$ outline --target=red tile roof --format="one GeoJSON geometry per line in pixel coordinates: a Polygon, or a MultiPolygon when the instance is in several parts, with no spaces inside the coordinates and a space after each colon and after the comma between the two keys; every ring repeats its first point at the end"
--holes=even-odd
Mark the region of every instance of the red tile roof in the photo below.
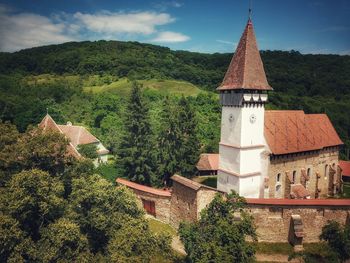
{"type": "Polygon", "coordinates": [[[100,141],[83,127],[82,126],[64,125],[58,125],[58,126],[62,131],[70,140],[75,148],[79,145],[81,145],[95,143],[99,142],[100,141]]]}
{"type": "Polygon", "coordinates": [[[291,187],[291,197],[294,199],[304,199],[308,197],[310,197],[310,193],[303,185],[299,184],[292,184],[291,187]]]}
{"type": "Polygon", "coordinates": [[[178,183],[190,188],[196,191],[200,189],[200,188],[204,188],[220,192],[215,188],[213,188],[199,183],[184,177],[176,174],[171,177],[171,178],[173,181],[178,182],[178,183]]]}
{"type": "Polygon", "coordinates": [[[200,155],[200,158],[196,166],[197,169],[201,171],[218,170],[219,164],[219,154],[212,154],[204,153],[200,155]]]}
{"type": "Polygon", "coordinates": [[[218,88],[218,90],[246,89],[263,90],[272,90],[271,86],[268,84],[265,73],[263,65],[257,45],[252,22],[249,20],[232,59],[224,78],[222,84],[218,88]]]}
{"type": "Polygon", "coordinates": [[[247,203],[253,205],[277,205],[286,206],[284,205],[291,206],[346,206],[350,207],[350,199],[278,199],[256,198],[246,198],[247,203]]]}
{"type": "Polygon", "coordinates": [[[318,150],[326,147],[342,145],[343,143],[339,137],[328,117],[326,114],[306,114],[302,111],[265,111],[265,127],[264,132],[267,143],[272,153],[276,155],[292,153],[315,150],[318,150]]]}
{"type": "Polygon", "coordinates": [[[116,181],[119,184],[124,185],[131,189],[133,189],[144,192],[160,196],[169,197],[171,196],[171,192],[168,190],[158,189],[146,186],[129,181],[125,179],[119,178],[117,178],[116,181]]]}
{"type": "MultiPolygon", "coordinates": [[[[64,134],[64,133],[59,126],[55,122],[48,113],[39,124],[38,126],[45,131],[48,130],[50,130],[58,132],[62,134],[64,134]]],[[[68,143],[67,150],[68,154],[73,156],[77,158],[80,158],[81,156],[80,154],[71,142],[68,143]]]]}
{"type": "Polygon", "coordinates": [[[340,160],[339,163],[339,165],[342,170],[342,176],[349,176],[350,178],[350,161],[346,161],[340,160]]]}

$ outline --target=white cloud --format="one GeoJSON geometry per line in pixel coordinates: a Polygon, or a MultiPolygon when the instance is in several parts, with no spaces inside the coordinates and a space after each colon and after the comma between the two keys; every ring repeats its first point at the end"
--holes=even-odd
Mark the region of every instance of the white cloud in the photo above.
{"type": "Polygon", "coordinates": [[[155,38],[150,41],[154,42],[171,43],[180,42],[184,42],[190,40],[190,37],[181,33],[174,32],[168,31],[163,31],[165,32],[160,32],[155,38]]]}
{"type": "Polygon", "coordinates": [[[79,12],[74,14],[74,18],[78,20],[85,27],[89,30],[94,32],[111,34],[112,33],[129,33],[142,34],[147,35],[156,32],[156,26],[164,25],[176,20],[166,13],[143,12],[133,13],[113,13],[107,12],[96,14],[84,14],[79,12]]]}
{"type": "Polygon", "coordinates": [[[31,13],[16,13],[7,7],[0,4],[0,51],[6,51],[10,52],[22,49],[27,48],[51,44],[56,44],[71,41],[77,41],[85,39],[93,40],[98,39],[112,39],[161,42],[181,42],[189,40],[189,37],[180,33],[165,31],[159,33],[159,28],[176,20],[170,14],[162,12],[118,12],[114,13],[105,11],[97,13],[83,13],[79,12],[72,14],[61,12],[52,14],[49,16],[44,16],[31,13]],[[148,35],[147,39],[143,38],[148,35]]]}
{"type": "Polygon", "coordinates": [[[337,25],[339,26],[332,26],[324,28],[317,30],[316,31],[317,33],[330,32],[340,32],[349,31],[350,29],[350,27],[346,26],[341,26],[337,25]]]}
{"type": "Polygon", "coordinates": [[[216,42],[229,45],[233,45],[236,46],[237,44],[237,43],[229,41],[223,40],[218,39],[217,41],[216,39],[216,42]]]}
{"type": "Polygon", "coordinates": [[[48,18],[44,16],[29,13],[9,14],[5,11],[0,13],[0,51],[14,51],[26,48],[50,44],[66,42],[76,40],[76,38],[65,33],[66,26],[61,23],[54,23],[48,18]]]}
{"type": "Polygon", "coordinates": [[[164,11],[168,9],[169,7],[178,8],[182,7],[183,5],[183,3],[176,1],[164,1],[157,3],[153,4],[153,6],[157,9],[164,11]]]}

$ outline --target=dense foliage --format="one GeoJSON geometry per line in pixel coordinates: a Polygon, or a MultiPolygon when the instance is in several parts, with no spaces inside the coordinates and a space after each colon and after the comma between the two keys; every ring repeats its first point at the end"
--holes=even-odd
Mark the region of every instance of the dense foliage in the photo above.
{"type": "Polygon", "coordinates": [[[95,159],[98,157],[97,150],[97,146],[94,144],[86,144],[82,145],[79,145],[78,148],[79,153],[84,157],[87,158],[94,160],[95,159]]]}
{"type": "Polygon", "coordinates": [[[117,188],[93,172],[93,166],[91,161],[79,161],[66,156],[67,141],[61,134],[48,131],[44,133],[39,129],[35,129],[19,134],[14,126],[7,124],[0,124],[0,143],[2,147],[0,151],[0,176],[1,180],[0,191],[0,262],[150,262],[153,257],[161,255],[164,259],[171,255],[169,237],[156,235],[151,232],[142,212],[137,205],[135,196],[125,188],[117,188]]]}
{"type": "MultiPolygon", "coordinates": [[[[9,121],[15,124],[22,133],[28,125],[36,125],[42,118],[48,107],[50,115],[60,124],[69,121],[86,126],[104,143],[113,154],[117,153],[124,137],[127,100],[124,93],[118,91],[89,93],[84,87],[97,87],[114,83],[122,78],[129,80],[164,80],[171,79],[186,80],[209,92],[203,92],[196,96],[185,98],[193,109],[198,122],[196,133],[200,143],[200,150],[204,152],[218,152],[220,128],[220,106],[216,95],[212,93],[223,78],[232,54],[204,54],[181,51],[173,51],[167,48],[133,42],[106,41],[70,43],[29,49],[13,53],[0,53],[0,117],[2,121],[9,121]],[[51,75],[34,76],[43,73],[51,75]]],[[[307,113],[327,113],[346,146],[342,158],[346,157],[350,148],[350,112],[350,57],[334,55],[303,55],[297,52],[263,51],[261,53],[269,83],[275,90],[269,94],[270,103],[266,105],[268,109],[302,109],[307,113]]],[[[161,114],[163,108],[164,94],[143,88],[144,101],[148,104],[151,129],[155,137],[160,136],[163,126],[161,114]]],[[[170,100],[180,101],[177,96],[170,94],[170,100]]]]}
{"type": "Polygon", "coordinates": [[[190,262],[252,262],[255,252],[253,246],[245,240],[248,237],[256,241],[256,235],[252,217],[244,210],[245,204],[245,199],[232,192],[226,198],[218,193],[208,207],[201,212],[201,217],[199,221],[194,223],[183,223],[180,225],[179,232],[181,240],[184,244],[190,262]]]}
{"type": "Polygon", "coordinates": [[[327,241],[328,244],[336,254],[342,263],[343,262],[349,259],[350,259],[350,225],[348,222],[345,226],[341,226],[338,222],[334,221],[330,221],[329,223],[322,228],[322,234],[320,235],[320,239],[323,240],[327,241]]]}
{"type": "Polygon", "coordinates": [[[139,86],[135,83],[134,83],[128,105],[126,110],[125,127],[125,135],[120,145],[119,154],[120,160],[119,162],[124,170],[124,175],[133,181],[150,186],[155,178],[154,173],[155,158],[154,141],[151,136],[153,136],[149,119],[148,107],[144,101],[139,86]]]}
{"type": "Polygon", "coordinates": [[[349,221],[343,226],[336,221],[328,221],[328,223],[323,226],[321,235],[319,237],[321,241],[327,241],[322,245],[323,247],[322,251],[307,251],[296,252],[292,253],[289,257],[290,261],[292,259],[298,258],[303,260],[303,262],[311,263],[315,262],[321,263],[332,262],[336,263],[347,262],[350,258],[350,226],[349,221]]]}

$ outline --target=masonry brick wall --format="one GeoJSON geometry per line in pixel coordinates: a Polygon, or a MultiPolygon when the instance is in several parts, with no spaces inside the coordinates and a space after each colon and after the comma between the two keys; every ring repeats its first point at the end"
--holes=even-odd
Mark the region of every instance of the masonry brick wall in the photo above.
{"type": "Polygon", "coordinates": [[[267,205],[255,205],[249,204],[248,209],[253,216],[257,228],[258,238],[259,242],[288,242],[288,237],[290,229],[290,221],[292,215],[300,215],[302,220],[305,236],[302,241],[307,243],[314,242],[319,242],[319,235],[321,234],[322,228],[327,222],[329,220],[335,220],[342,224],[345,224],[350,212],[350,202],[349,206],[343,207],[321,206],[289,206],[267,205]]]}
{"type": "Polygon", "coordinates": [[[155,217],[163,222],[168,223],[170,223],[170,201],[171,197],[161,196],[155,195],[151,193],[140,191],[136,189],[132,189],[138,198],[139,206],[143,208],[142,199],[155,202],[155,217]]]}
{"type": "MultiPolygon", "coordinates": [[[[329,184],[330,174],[331,173],[325,174],[326,169],[326,165],[328,165],[328,171],[331,171],[330,167],[334,165],[337,172],[337,170],[339,155],[339,151],[337,147],[330,148],[327,148],[320,151],[286,155],[286,156],[275,157],[271,159],[269,169],[269,198],[285,197],[286,181],[286,172],[289,172],[292,177],[293,171],[296,171],[296,183],[301,183],[301,170],[305,168],[306,172],[310,167],[310,180],[306,182],[306,187],[309,191],[311,195],[311,198],[315,198],[316,190],[316,183],[321,191],[318,196],[322,198],[327,197],[329,184]],[[276,186],[278,185],[277,178],[278,173],[281,175],[280,183],[282,192],[280,195],[276,194],[276,186]]],[[[340,175],[338,171],[335,175],[334,182],[340,175]]]]}
{"type": "Polygon", "coordinates": [[[174,181],[172,191],[170,211],[171,216],[170,218],[170,222],[172,226],[177,227],[182,221],[193,222],[197,220],[197,191],[193,189],[174,181]]]}
{"type": "MultiPolygon", "coordinates": [[[[292,215],[299,215],[302,221],[304,234],[303,243],[314,242],[319,242],[319,235],[321,234],[322,228],[329,220],[335,220],[344,225],[349,220],[350,210],[350,200],[315,200],[259,199],[247,199],[247,209],[252,215],[257,228],[258,242],[288,242],[289,240],[292,215]]],[[[142,206],[141,198],[143,199],[155,202],[156,212],[156,218],[177,228],[182,221],[193,222],[199,219],[200,213],[213,199],[216,194],[221,192],[211,188],[201,187],[194,188],[187,186],[178,182],[174,181],[171,196],[162,196],[142,191],[136,189],[132,189],[138,198],[140,206],[142,206]]]]}
{"type": "Polygon", "coordinates": [[[200,217],[200,213],[203,209],[207,207],[213,199],[217,193],[217,191],[209,189],[203,188],[201,188],[197,193],[197,219],[201,218],[200,217]]]}

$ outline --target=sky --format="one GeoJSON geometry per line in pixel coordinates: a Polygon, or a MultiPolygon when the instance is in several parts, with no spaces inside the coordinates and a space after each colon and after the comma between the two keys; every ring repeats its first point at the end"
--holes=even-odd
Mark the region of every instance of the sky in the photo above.
{"type": "MultiPolygon", "coordinates": [[[[103,39],[108,40],[135,41],[154,44],[168,47],[174,50],[185,50],[197,52],[213,53],[233,52],[247,22],[248,16],[249,0],[171,0],[167,1],[157,0],[0,0],[0,51],[13,52],[26,48],[72,41],[95,40],[103,39]]],[[[296,50],[302,53],[350,55],[350,0],[252,0],[252,18],[258,43],[259,49],[264,50],[296,50]]]]}

